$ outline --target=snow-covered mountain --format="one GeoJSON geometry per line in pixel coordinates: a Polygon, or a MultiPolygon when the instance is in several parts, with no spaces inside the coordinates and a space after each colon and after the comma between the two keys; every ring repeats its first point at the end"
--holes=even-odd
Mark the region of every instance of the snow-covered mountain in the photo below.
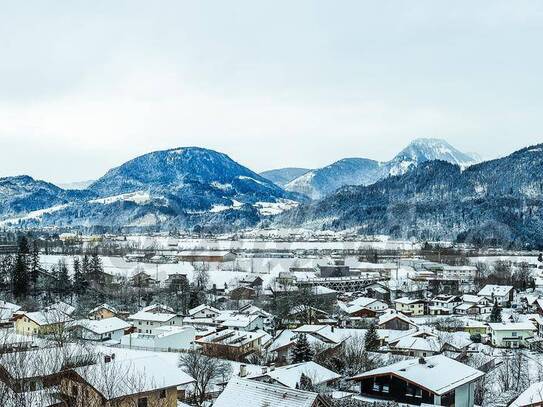
{"type": "Polygon", "coordinates": [[[288,192],[221,153],[197,147],[187,147],[149,153],[129,161],[109,171],[83,191],[66,191],[53,185],[33,180],[15,185],[7,181],[3,188],[13,203],[7,209],[2,204],[0,224],[34,223],[93,227],[152,226],[163,228],[177,226],[186,227],[203,226],[229,228],[251,226],[259,222],[262,217],[279,213],[298,204],[299,195],[288,192]]]}
{"type": "Polygon", "coordinates": [[[275,220],[280,226],[337,229],[357,228],[363,234],[390,235],[397,238],[431,240],[451,239],[479,244],[498,245],[514,244],[520,247],[543,248],[543,161],[543,144],[521,149],[506,157],[476,164],[464,169],[458,165],[439,160],[420,162],[411,170],[396,176],[390,176],[369,186],[347,186],[321,200],[302,205],[291,211],[282,214],[275,220]]]}
{"type": "Polygon", "coordinates": [[[427,138],[420,138],[413,141],[404,149],[390,161],[383,165],[383,175],[398,175],[402,174],[424,162],[436,160],[442,160],[459,166],[465,168],[480,161],[480,157],[474,154],[463,153],[452,146],[444,140],[427,138]]]}
{"type": "Polygon", "coordinates": [[[461,152],[443,140],[437,139],[420,138],[413,141],[390,161],[381,163],[376,161],[362,158],[349,158],[338,161],[328,166],[310,171],[286,184],[285,189],[289,191],[301,193],[313,199],[320,199],[347,185],[370,185],[389,176],[400,175],[427,161],[440,160],[459,165],[462,169],[480,161],[480,159],[474,155],[461,152]]]}
{"type": "Polygon", "coordinates": [[[377,161],[361,158],[345,158],[325,167],[310,171],[286,184],[285,189],[303,194],[312,199],[319,199],[333,192],[344,185],[366,185],[375,182],[378,178],[380,165],[377,161]]]}
{"type": "Polygon", "coordinates": [[[306,168],[290,167],[282,168],[261,172],[260,175],[269,180],[282,187],[283,187],[291,181],[301,176],[310,171],[311,170],[306,168]]]}

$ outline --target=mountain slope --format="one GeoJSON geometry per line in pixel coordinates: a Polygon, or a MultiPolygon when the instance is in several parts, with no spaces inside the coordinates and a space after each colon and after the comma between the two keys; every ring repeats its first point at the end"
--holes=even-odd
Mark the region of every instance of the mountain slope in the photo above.
{"type": "Polygon", "coordinates": [[[304,168],[290,167],[282,168],[261,172],[260,175],[265,178],[282,187],[283,187],[291,181],[301,176],[310,171],[310,169],[304,168]]]}
{"type": "Polygon", "coordinates": [[[422,239],[455,239],[493,244],[517,242],[529,243],[534,246],[543,247],[543,144],[518,151],[504,158],[474,165],[462,171],[459,166],[442,161],[431,161],[420,164],[415,168],[401,175],[389,177],[370,186],[346,187],[320,201],[304,205],[278,217],[277,222],[283,225],[299,225],[340,229],[355,227],[368,234],[384,234],[404,238],[416,237],[422,239]]]}
{"type": "Polygon", "coordinates": [[[291,181],[285,186],[287,190],[304,194],[313,199],[320,199],[346,185],[369,185],[390,176],[402,174],[425,162],[435,160],[441,160],[456,164],[464,168],[479,161],[476,157],[459,151],[443,140],[437,139],[427,139],[421,138],[413,141],[390,161],[382,163],[376,161],[360,158],[352,158],[344,159],[322,168],[313,170],[291,181]]]}
{"type": "MultiPolygon", "coordinates": [[[[29,184],[27,195],[21,192],[17,194],[23,204],[6,206],[2,204],[3,224],[34,224],[62,226],[107,227],[113,228],[126,226],[167,228],[176,227],[190,228],[199,225],[223,229],[253,226],[264,216],[275,214],[297,205],[298,195],[283,190],[277,185],[235,162],[224,154],[202,148],[189,147],[149,153],[129,161],[111,170],[83,191],[65,191],[51,184],[29,184]]],[[[12,194],[6,185],[6,195],[12,194]]]]}
{"type": "Polygon", "coordinates": [[[346,158],[322,168],[310,171],[288,183],[285,187],[285,189],[303,194],[313,199],[319,199],[324,196],[333,192],[344,185],[365,185],[370,184],[376,181],[380,164],[372,160],[361,158],[346,158]]]}

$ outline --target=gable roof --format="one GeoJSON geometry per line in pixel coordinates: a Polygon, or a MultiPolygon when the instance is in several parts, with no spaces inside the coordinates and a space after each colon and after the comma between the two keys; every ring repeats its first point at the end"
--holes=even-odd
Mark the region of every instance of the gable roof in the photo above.
{"type": "Polygon", "coordinates": [[[287,387],[294,389],[299,382],[302,375],[303,374],[311,380],[313,385],[317,385],[329,382],[340,378],[342,376],[312,361],[301,363],[279,367],[273,370],[269,370],[265,373],[255,374],[248,377],[250,379],[256,379],[264,377],[268,377],[281,384],[287,387]]]}
{"type": "Polygon", "coordinates": [[[138,358],[112,361],[108,363],[100,363],[73,369],[78,375],[107,399],[111,400],[130,395],[187,384],[195,380],[174,364],[159,355],[154,355],[138,358]]]}
{"type": "Polygon", "coordinates": [[[214,403],[214,407],[260,407],[264,406],[285,407],[311,407],[319,397],[317,393],[298,390],[237,377],[232,377],[223,391],[214,403]]]}
{"type": "Polygon", "coordinates": [[[487,284],[479,291],[477,295],[482,296],[488,297],[495,296],[504,296],[508,294],[513,288],[512,286],[500,285],[495,285],[487,284]]]}
{"type": "Polygon", "coordinates": [[[536,405],[543,402],[543,382],[534,383],[530,386],[513,401],[510,407],[526,407],[536,405]]]}
{"type": "Polygon", "coordinates": [[[491,330],[498,331],[522,330],[526,330],[535,331],[536,329],[533,323],[529,322],[524,322],[508,323],[502,322],[500,323],[489,323],[488,325],[491,330]]]}
{"type": "Polygon", "coordinates": [[[136,312],[138,313],[133,314],[128,317],[129,320],[139,320],[159,322],[166,322],[176,317],[176,314],[164,313],[157,313],[142,311],[136,312]]]}
{"type": "Polygon", "coordinates": [[[416,326],[415,322],[402,313],[394,310],[390,310],[390,311],[384,314],[379,317],[378,324],[379,326],[384,324],[396,318],[401,320],[411,325],[416,326]]]}
{"type": "Polygon", "coordinates": [[[125,321],[116,317],[97,320],[91,320],[87,319],[76,321],[72,324],[73,327],[78,326],[99,335],[108,333],[129,328],[132,325],[125,321]]]}
{"type": "Polygon", "coordinates": [[[188,313],[191,317],[201,311],[208,309],[214,313],[220,313],[220,310],[208,305],[203,304],[196,307],[189,310],[188,309],[188,313]]]}
{"type": "Polygon", "coordinates": [[[387,375],[393,375],[420,386],[438,395],[442,395],[458,387],[482,377],[484,373],[478,370],[449,358],[443,355],[436,355],[425,359],[425,363],[421,364],[418,359],[410,359],[398,362],[392,365],[375,369],[369,371],[353,377],[350,380],[358,381],[369,377],[387,375]]]}

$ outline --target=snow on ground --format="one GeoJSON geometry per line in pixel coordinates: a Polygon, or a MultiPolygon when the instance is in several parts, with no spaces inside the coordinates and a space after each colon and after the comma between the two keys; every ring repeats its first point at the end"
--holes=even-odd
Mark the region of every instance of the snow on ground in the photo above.
{"type": "Polygon", "coordinates": [[[21,217],[7,219],[0,222],[0,227],[8,224],[18,223],[20,221],[30,220],[35,219],[39,219],[45,214],[53,213],[65,209],[69,204],[61,204],[63,205],[58,205],[48,208],[38,210],[30,212],[25,215],[21,217]]]}
{"type": "Polygon", "coordinates": [[[138,204],[142,204],[146,203],[150,201],[150,193],[143,191],[138,191],[129,193],[112,196],[104,198],[95,199],[88,201],[89,203],[108,204],[114,203],[120,201],[128,201],[133,202],[138,204]]]}
{"type": "Polygon", "coordinates": [[[228,210],[232,210],[230,209],[236,210],[240,209],[243,205],[244,204],[236,200],[232,199],[232,205],[229,206],[217,204],[213,206],[210,210],[210,212],[215,213],[222,212],[228,210]]]}
{"type": "Polygon", "coordinates": [[[266,216],[276,215],[281,213],[287,210],[297,207],[299,203],[295,201],[286,199],[281,199],[276,202],[256,202],[254,205],[257,209],[261,215],[266,216]]]}

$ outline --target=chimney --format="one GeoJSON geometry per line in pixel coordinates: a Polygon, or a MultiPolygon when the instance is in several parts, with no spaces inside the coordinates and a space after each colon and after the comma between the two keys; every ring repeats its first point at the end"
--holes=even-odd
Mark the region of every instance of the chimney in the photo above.
{"type": "Polygon", "coordinates": [[[264,366],[262,368],[262,374],[266,374],[267,372],[267,368],[268,367],[264,366]]]}
{"type": "Polygon", "coordinates": [[[423,364],[422,365],[426,364],[426,361],[424,357],[420,357],[419,360],[419,364],[423,364]]]}
{"type": "Polygon", "coordinates": [[[333,333],[335,329],[335,326],[333,325],[331,325],[331,332],[333,333]]]}
{"type": "Polygon", "coordinates": [[[246,364],[242,364],[241,363],[240,368],[239,376],[242,377],[242,378],[247,376],[246,364]]]}
{"type": "Polygon", "coordinates": [[[270,371],[274,371],[275,369],[275,363],[271,363],[270,366],[270,371]]]}

